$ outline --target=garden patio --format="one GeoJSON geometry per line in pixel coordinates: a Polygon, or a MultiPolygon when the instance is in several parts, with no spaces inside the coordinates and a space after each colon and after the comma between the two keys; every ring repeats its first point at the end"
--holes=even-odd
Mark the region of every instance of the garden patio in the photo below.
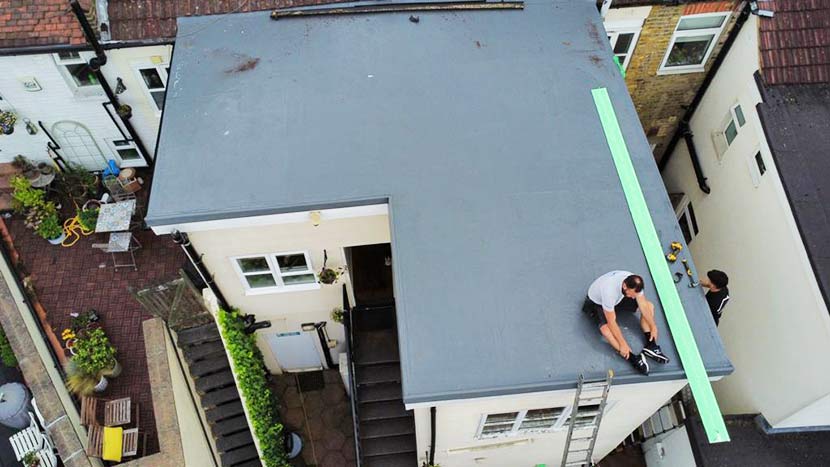
{"type": "MultiPolygon", "coordinates": [[[[135,228],[130,231],[141,248],[134,251],[135,267],[114,269],[111,253],[92,246],[107,243],[107,233],[82,234],[74,245],[67,247],[50,244],[26,225],[26,220],[21,214],[13,214],[0,221],[5,246],[48,338],[62,364],[70,356],[61,337],[64,330],[70,327],[72,320],[70,313],[95,310],[100,317],[99,323],[117,352],[116,358],[124,370],[120,375],[111,379],[105,391],[95,396],[111,399],[129,397],[137,405],[141,432],[147,434],[146,452],[138,454],[149,455],[159,451],[142,328],[142,322],[153,317],[132,297],[129,288],[136,290],[178,277],[179,271],[186,263],[185,254],[167,237],[156,237],[151,230],[135,228]]],[[[146,206],[151,180],[151,173],[137,173],[144,181],[143,188],[134,195],[138,204],[146,206]]],[[[59,213],[64,220],[74,215],[73,202],[63,199],[59,213]]]]}

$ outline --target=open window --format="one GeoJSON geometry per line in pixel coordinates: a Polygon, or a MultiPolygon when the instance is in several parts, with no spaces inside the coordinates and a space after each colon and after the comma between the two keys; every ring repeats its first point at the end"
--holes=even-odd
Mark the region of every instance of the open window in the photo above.
{"type": "Polygon", "coordinates": [[[685,16],[681,17],[675,29],[659,71],[663,74],[670,73],[703,72],[708,59],[715,47],[722,30],[727,22],[728,12],[722,13],[713,13],[685,16]]]}
{"type": "Polygon", "coordinates": [[[88,96],[103,95],[103,90],[98,80],[97,75],[87,63],[94,56],[90,53],[73,51],[65,51],[53,54],[53,57],[61,74],[75,94],[81,96],[88,96]]]}

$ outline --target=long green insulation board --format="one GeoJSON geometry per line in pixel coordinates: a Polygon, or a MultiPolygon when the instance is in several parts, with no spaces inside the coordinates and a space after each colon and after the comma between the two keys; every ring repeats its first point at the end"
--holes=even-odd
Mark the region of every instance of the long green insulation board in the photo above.
{"type": "Polygon", "coordinates": [[[598,88],[591,91],[609,147],[646,260],[666,316],[667,321],[693,394],[708,438],[710,443],[727,442],[729,438],[724,421],[716,400],[701,357],[670,271],[665,259],[662,247],[655,228],[606,88],[598,88]]]}

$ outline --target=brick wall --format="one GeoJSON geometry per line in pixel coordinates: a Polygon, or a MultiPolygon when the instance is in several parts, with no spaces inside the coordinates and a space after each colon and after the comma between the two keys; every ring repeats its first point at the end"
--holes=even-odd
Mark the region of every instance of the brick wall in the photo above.
{"type": "MultiPolygon", "coordinates": [[[[730,1],[671,6],[653,6],[649,15],[644,22],[640,36],[626,72],[626,81],[643,127],[650,142],[656,145],[654,152],[656,160],[661,158],[667,144],[677,127],[679,121],[703,80],[706,72],[663,75],[656,75],[666,52],[675,28],[682,15],[734,10],[735,4],[730,1]]],[[[734,15],[720,35],[719,42],[706,64],[707,71],[714,60],[734,22],[734,15]]]]}

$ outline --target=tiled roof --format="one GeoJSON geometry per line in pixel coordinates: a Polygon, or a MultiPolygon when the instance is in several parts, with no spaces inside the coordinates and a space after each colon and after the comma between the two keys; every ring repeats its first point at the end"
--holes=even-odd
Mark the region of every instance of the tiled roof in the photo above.
{"type": "Polygon", "coordinates": [[[771,0],[759,2],[759,8],[775,11],[774,18],[760,18],[760,45],[761,71],[767,85],[789,84],[830,83],[830,0],[771,0]]]}
{"type": "MultiPolygon", "coordinates": [[[[9,48],[29,46],[65,44],[84,44],[84,38],[81,28],[71,9],[67,0],[12,0],[0,2],[0,48],[9,48]]],[[[84,5],[88,2],[80,2],[84,5]]]]}
{"type": "Polygon", "coordinates": [[[176,17],[211,15],[265,10],[332,3],[338,0],[109,0],[108,10],[112,40],[123,40],[170,39],[175,38],[177,29],[176,17]]]}
{"type": "Polygon", "coordinates": [[[645,6],[668,5],[687,4],[705,2],[709,2],[712,0],[613,0],[610,8],[617,8],[637,6],[645,6]]]}

